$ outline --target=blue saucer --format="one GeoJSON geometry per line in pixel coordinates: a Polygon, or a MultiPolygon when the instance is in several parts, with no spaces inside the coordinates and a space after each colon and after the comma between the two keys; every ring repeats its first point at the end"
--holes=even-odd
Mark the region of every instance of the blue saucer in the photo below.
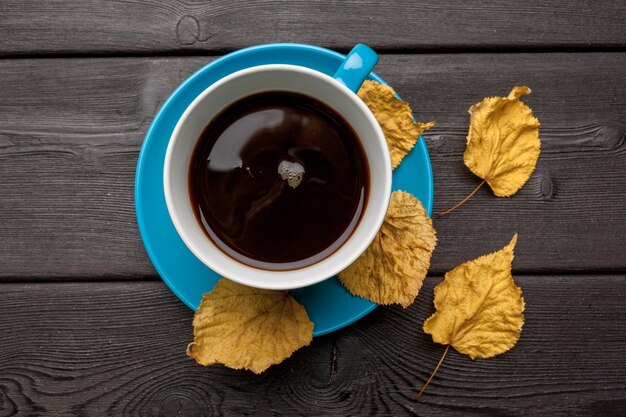
{"type": "MultiPolygon", "coordinates": [[[[333,76],[345,57],[333,51],[315,46],[296,44],[269,44],[242,49],[224,56],[206,65],[181,84],[161,107],[148,130],[138,159],[135,182],[135,201],[139,229],[148,254],[155,268],[168,286],[191,309],[196,310],[204,293],[211,290],[220,277],[197,259],[188,249],[178,235],[170,219],[164,198],[163,183],[163,165],[169,138],[179,118],[190,103],[206,88],[223,77],[236,71],[253,66],[278,63],[305,66],[333,76]]],[[[305,307],[310,318],[315,323],[314,335],[319,336],[347,326],[372,311],[377,305],[349,294],[335,277],[321,283],[293,291],[293,296],[305,307]]],[[[426,146],[422,137],[413,150],[393,173],[393,189],[401,189],[418,196],[430,215],[433,203],[433,182],[431,166],[426,146]]],[[[369,79],[385,82],[372,72],[369,79]]]]}

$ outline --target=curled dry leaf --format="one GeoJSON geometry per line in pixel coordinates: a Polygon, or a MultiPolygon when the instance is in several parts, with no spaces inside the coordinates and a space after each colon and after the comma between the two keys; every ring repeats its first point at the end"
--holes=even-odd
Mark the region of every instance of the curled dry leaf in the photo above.
{"type": "Polygon", "coordinates": [[[432,253],[436,245],[436,233],[431,220],[419,200],[412,195],[403,191],[394,191],[392,195],[386,217],[375,239],[357,261],[339,274],[339,279],[349,292],[379,304],[399,304],[406,307],[413,303],[421,287],[429,267],[432,253]]]}
{"type": "Polygon", "coordinates": [[[516,193],[526,182],[534,170],[540,153],[539,122],[533,115],[531,109],[520,101],[520,97],[531,92],[530,88],[523,86],[515,86],[507,97],[489,97],[469,108],[470,124],[466,150],[464,154],[464,163],[472,172],[483,180],[472,192],[459,203],[444,212],[439,213],[434,217],[440,217],[456,209],[464,203],[483,185],[487,182],[497,197],[507,197],[516,193]]]}
{"type": "Polygon", "coordinates": [[[520,97],[532,92],[527,86],[513,88],[508,97],[496,97],[486,98],[469,109],[470,117],[470,125],[467,141],[467,146],[464,156],[464,163],[474,174],[483,179],[492,189],[495,195],[501,197],[511,196],[519,190],[529,178],[535,168],[540,152],[539,130],[540,123],[533,115],[531,109],[520,101],[520,97]]]}
{"type": "Polygon", "coordinates": [[[392,87],[370,80],[366,80],[358,92],[359,97],[365,102],[376,118],[385,136],[390,153],[392,165],[394,169],[399,165],[404,157],[412,150],[420,135],[428,129],[436,125],[436,122],[422,123],[415,123],[409,104],[399,99],[392,87]]]}
{"type": "Polygon", "coordinates": [[[313,324],[309,319],[304,307],[299,304],[285,291],[275,291],[259,289],[245,286],[222,278],[211,292],[205,293],[193,320],[194,334],[194,342],[187,347],[187,354],[203,365],[222,364],[234,369],[248,369],[257,374],[289,357],[294,351],[311,343],[313,332],[313,324]]]}
{"type": "Polygon", "coordinates": [[[514,235],[510,243],[501,250],[465,263],[446,273],[444,280],[434,289],[434,301],[436,312],[426,320],[423,327],[425,332],[432,335],[433,341],[447,346],[442,358],[429,379],[418,395],[420,396],[438,369],[450,346],[473,359],[478,358],[488,358],[504,353],[513,347],[519,339],[524,320],[524,303],[521,290],[514,282],[511,272],[513,252],[518,236],[514,235]]]}
{"type": "Polygon", "coordinates": [[[436,343],[450,345],[458,351],[473,358],[489,358],[505,352],[514,346],[519,338],[524,319],[523,315],[524,305],[521,290],[514,282],[511,272],[513,253],[517,238],[515,234],[510,243],[501,250],[465,263],[446,273],[444,280],[434,290],[435,313],[424,322],[424,331],[432,336],[436,343]]]}

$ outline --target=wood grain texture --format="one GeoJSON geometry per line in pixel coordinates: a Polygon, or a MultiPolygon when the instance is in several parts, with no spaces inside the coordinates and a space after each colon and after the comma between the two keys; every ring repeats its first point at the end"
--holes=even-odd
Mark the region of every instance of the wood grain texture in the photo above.
{"type": "Polygon", "coordinates": [[[437,416],[617,416],[626,413],[626,355],[626,321],[619,319],[626,314],[626,276],[578,276],[515,277],[526,298],[526,321],[519,344],[510,351],[493,359],[473,361],[451,350],[435,380],[418,403],[412,399],[442,354],[443,346],[434,344],[421,329],[422,322],[433,312],[432,291],[441,278],[429,277],[415,304],[409,308],[380,308],[359,322],[339,332],[315,339],[312,345],[297,352],[292,358],[259,376],[220,367],[202,368],[185,356],[185,347],[192,337],[192,313],[159,282],[2,284],[0,294],[0,416],[23,415],[75,415],[182,416],[215,415],[397,416],[406,415],[437,416]]]}
{"type": "MultiPolygon", "coordinates": [[[[516,230],[520,234],[515,265],[517,271],[536,272],[594,270],[626,270],[626,168],[626,53],[591,53],[587,54],[533,54],[383,55],[377,69],[412,106],[419,121],[438,120],[439,126],[425,134],[435,172],[435,212],[451,207],[473,189],[479,181],[461,163],[468,121],[467,108],[487,95],[506,95],[514,84],[529,84],[534,94],[525,98],[541,122],[542,153],[536,172],[516,196],[506,199],[494,197],[486,186],[458,211],[435,221],[439,239],[431,270],[438,275],[468,259],[505,245],[516,230]]],[[[137,230],[133,202],[133,183],[136,159],[143,136],[156,110],[177,85],[210,58],[131,58],[10,60],[0,61],[0,233],[1,279],[72,277],[87,278],[155,276],[137,230]]]]}
{"type": "Polygon", "coordinates": [[[221,52],[255,44],[271,42],[302,42],[342,49],[350,48],[358,40],[387,51],[459,48],[563,48],[622,47],[626,45],[626,3],[619,1],[592,2],[559,0],[522,2],[511,0],[492,2],[470,2],[459,0],[441,2],[404,0],[384,3],[371,0],[278,1],[240,0],[231,1],[135,0],[118,1],[78,0],[37,1],[33,0],[3,0],[0,5],[0,55],[138,53],[142,54],[199,51],[221,52]]]}

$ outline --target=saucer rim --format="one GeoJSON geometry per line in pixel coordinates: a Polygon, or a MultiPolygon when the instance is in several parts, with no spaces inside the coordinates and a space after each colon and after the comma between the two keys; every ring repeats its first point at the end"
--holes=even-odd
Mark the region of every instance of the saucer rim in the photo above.
{"type": "MultiPolygon", "coordinates": [[[[200,68],[178,85],[163,103],[155,114],[142,142],[136,165],[134,189],[135,210],[139,230],[144,247],[156,271],[172,292],[191,309],[195,311],[197,307],[184,296],[170,281],[163,272],[163,268],[160,266],[158,257],[154,254],[153,249],[144,232],[146,219],[140,213],[142,211],[140,195],[140,175],[146,156],[145,149],[148,145],[149,139],[154,133],[156,122],[167,111],[171,101],[189,84],[216,65],[222,62],[241,58],[241,56],[253,51],[280,49],[284,49],[283,53],[296,49],[305,50],[334,56],[339,59],[344,59],[345,56],[335,51],[318,46],[294,43],[273,43],[253,46],[234,51],[210,62],[200,68]]],[[[434,184],[431,160],[423,137],[421,135],[415,146],[424,156],[425,169],[430,174],[421,179],[425,184],[430,198],[422,202],[428,214],[431,215],[434,197],[434,184]]],[[[314,332],[314,336],[319,336],[330,333],[345,327],[359,320],[375,309],[379,305],[372,303],[349,319],[330,327],[314,332]]],[[[367,79],[387,84],[383,79],[373,71],[367,79]]],[[[418,150],[413,148],[412,153],[418,150]]]]}

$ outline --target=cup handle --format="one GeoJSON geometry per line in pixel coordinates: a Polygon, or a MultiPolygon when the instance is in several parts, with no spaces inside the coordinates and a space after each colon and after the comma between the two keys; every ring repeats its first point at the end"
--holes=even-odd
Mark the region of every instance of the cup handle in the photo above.
{"type": "Polygon", "coordinates": [[[377,54],[369,47],[363,44],[357,44],[346,57],[337,72],[334,74],[334,78],[356,93],[377,63],[379,58],[377,54]]]}

